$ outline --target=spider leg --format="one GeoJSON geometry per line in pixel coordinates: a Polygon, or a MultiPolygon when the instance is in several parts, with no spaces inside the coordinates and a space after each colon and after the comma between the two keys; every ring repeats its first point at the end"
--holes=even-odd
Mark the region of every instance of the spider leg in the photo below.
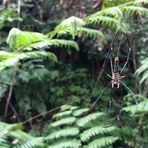
{"type": "MultiPolygon", "coordinates": [[[[120,81],[123,86],[133,95],[134,95],[134,93],[129,87],[125,85],[123,81],[120,81]]],[[[136,99],[134,99],[136,106],[138,104],[138,100],[136,99]]]]}
{"type": "Polygon", "coordinates": [[[128,53],[126,61],[122,69],[121,68],[121,73],[122,73],[128,63],[131,53],[131,49],[129,39],[127,38],[129,49],[128,48],[128,53]]]}
{"type": "Polygon", "coordinates": [[[91,107],[90,110],[92,110],[95,106],[99,100],[100,98],[107,89],[111,83],[111,81],[104,89],[99,96],[95,101],[91,107]]]}

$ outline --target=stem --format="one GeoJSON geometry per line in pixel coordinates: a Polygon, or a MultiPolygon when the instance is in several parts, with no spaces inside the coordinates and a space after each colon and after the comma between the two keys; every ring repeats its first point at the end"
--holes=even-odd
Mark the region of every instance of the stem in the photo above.
{"type": "Polygon", "coordinates": [[[43,116],[47,114],[51,114],[51,113],[56,111],[60,109],[60,107],[55,107],[57,108],[54,108],[45,112],[32,117],[21,123],[24,124],[25,124],[41,116],[43,116]]]}
{"type": "Polygon", "coordinates": [[[6,102],[4,114],[5,118],[7,116],[8,108],[12,94],[13,90],[13,85],[15,81],[16,74],[15,72],[12,78],[12,81],[10,86],[9,89],[8,98],[7,96],[6,102]]]}

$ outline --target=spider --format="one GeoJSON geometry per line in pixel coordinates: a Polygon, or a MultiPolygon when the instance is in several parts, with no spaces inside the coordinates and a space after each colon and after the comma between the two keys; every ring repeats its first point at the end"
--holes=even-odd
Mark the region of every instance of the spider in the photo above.
{"type": "MultiPolygon", "coordinates": [[[[131,53],[131,49],[132,51],[129,40],[126,34],[126,38],[127,38],[125,41],[127,40],[128,44],[128,52],[126,61],[123,66],[121,70],[120,71],[119,64],[120,59],[118,55],[119,55],[119,50],[122,43],[122,39],[121,39],[117,52],[116,56],[113,61],[112,57],[113,45],[116,37],[117,35],[117,31],[115,35],[115,36],[111,44],[111,46],[109,50],[106,58],[109,58],[110,62],[111,74],[113,75],[111,75],[106,72],[105,71],[103,66],[103,70],[104,72],[111,80],[108,84],[100,94],[91,107],[91,109],[93,109],[95,105],[96,105],[100,98],[111,84],[112,89],[113,88],[118,88],[116,89],[120,88],[120,84],[121,85],[127,89],[133,96],[134,94],[134,92],[121,80],[126,77],[123,75],[122,74],[129,61],[131,53]]],[[[135,99],[134,99],[136,104],[138,104],[138,101],[135,99]]],[[[111,102],[109,102],[109,106],[111,106],[111,102]]],[[[123,39],[123,36],[122,37],[123,39]]]]}

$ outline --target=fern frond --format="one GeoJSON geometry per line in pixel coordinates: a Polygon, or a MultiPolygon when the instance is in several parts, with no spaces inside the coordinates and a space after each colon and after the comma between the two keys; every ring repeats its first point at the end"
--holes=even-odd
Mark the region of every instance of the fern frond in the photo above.
{"type": "Polygon", "coordinates": [[[140,103],[136,105],[133,105],[126,107],[123,108],[123,111],[129,112],[133,115],[140,112],[144,112],[142,113],[148,112],[148,100],[147,99],[145,100],[140,103]]]}
{"type": "Polygon", "coordinates": [[[12,28],[9,33],[7,40],[7,42],[10,48],[15,49],[13,50],[18,50],[20,48],[30,45],[32,43],[33,43],[46,40],[47,38],[47,37],[40,33],[34,32],[32,32],[22,31],[17,28],[12,28]]]}
{"type": "Polygon", "coordinates": [[[15,147],[18,148],[44,148],[45,146],[43,142],[42,143],[43,138],[41,137],[37,137],[39,138],[32,138],[28,140],[27,140],[24,142],[19,142],[21,143],[17,146],[15,147]]]}
{"type": "Polygon", "coordinates": [[[70,110],[74,110],[80,108],[77,106],[68,105],[65,105],[61,106],[61,111],[64,111],[70,109],[70,110]]]}
{"type": "Polygon", "coordinates": [[[63,111],[70,109],[72,106],[70,105],[63,105],[60,107],[62,112],[63,111]]]}
{"type": "Polygon", "coordinates": [[[12,48],[14,50],[25,50],[40,49],[54,46],[55,47],[66,47],[70,48],[71,47],[77,50],[79,50],[78,44],[76,42],[68,40],[52,39],[52,40],[47,37],[47,36],[40,33],[34,32],[32,32],[22,31],[16,28],[12,28],[9,33],[7,40],[7,42],[10,48],[12,48]]]}
{"type": "Polygon", "coordinates": [[[19,61],[24,60],[34,59],[38,58],[41,59],[47,59],[53,61],[51,62],[56,62],[57,60],[57,56],[56,58],[55,54],[49,52],[39,51],[30,52],[22,53],[13,53],[13,52],[11,53],[3,51],[0,51],[0,60],[3,60],[0,63],[0,70],[3,70],[4,68],[13,66],[17,64],[18,64],[19,61]]]}
{"type": "Polygon", "coordinates": [[[6,135],[7,137],[7,134],[14,130],[18,129],[22,129],[22,125],[20,124],[8,124],[1,122],[0,123],[0,132],[1,130],[0,135],[0,140],[2,138],[3,139],[6,135]]]}
{"type": "Polygon", "coordinates": [[[76,120],[78,121],[76,122],[78,126],[83,127],[85,127],[85,125],[92,121],[93,121],[99,118],[103,115],[104,115],[104,113],[98,112],[94,113],[88,115],[84,117],[79,119],[80,120],[76,120]]]}
{"type": "Polygon", "coordinates": [[[89,108],[82,108],[84,109],[79,109],[74,111],[73,114],[75,116],[80,116],[89,111],[89,108]]]}
{"type": "Polygon", "coordinates": [[[95,140],[89,143],[87,147],[86,145],[86,148],[99,148],[106,147],[112,144],[119,139],[117,138],[119,137],[107,136],[105,137],[103,137],[95,140]]]}
{"type": "Polygon", "coordinates": [[[71,140],[64,140],[61,142],[57,142],[56,144],[50,145],[49,144],[48,148],[79,148],[81,146],[81,142],[78,140],[75,139],[71,140]]]}
{"type": "Polygon", "coordinates": [[[63,125],[69,125],[73,124],[76,120],[76,118],[74,117],[66,117],[68,118],[64,118],[52,123],[51,126],[52,127],[57,127],[63,125]]]}
{"type": "Polygon", "coordinates": [[[142,75],[140,82],[142,84],[147,78],[148,80],[148,58],[146,58],[141,61],[141,66],[136,70],[135,74],[138,75],[142,75]]]}
{"type": "Polygon", "coordinates": [[[83,27],[79,27],[78,29],[78,33],[79,33],[86,36],[87,37],[91,37],[89,38],[93,37],[102,38],[104,40],[105,40],[105,36],[104,35],[101,31],[94,29],[87,28],[83,27]]]}
{"type": "Polygon", "coordinates": [[[45,138],[45,141],[52,140],[60,138],[64,137],[63,138],[71,136],[75,136],[78,135],[79,131],[79,129],[77,128],[72,127],[70,128],[66,128],[56,131],[55,131],[49,135],[45,138]]]}
{"type": "Polygon", "coordinates": [[[94,136],[101,134],[109,133],[116,130],[118,128],[114,126],[109,127],[97,126],[95,127],[93,127],[89,129],[84,131],[80,136],[82,141],[85,142],[89,140],[94,136]]]}
{"type": "Polygon", "coordinates": [[[53,118],[61,118],[66,117],[72,114],[72,111],[70,110],[66,110],[68,111],[61,112],[54,115],[53,118]]]}
{"type": "Polygon", "coordinates": [[[135,0],[134,3],[136,5],[148,4],[148,0],[135,0]]]}
{"type": "Polygon", "coordinates": [[[95,14],[90,16],[86,18],[85,17],[86,24],[99,24],[109,26],[115,27],[119,27],[119,25],[117,24],[119,24],[118,20],[111,17],[105,16],[100,16],[100,13],[99,15],[95,14]]]}
{"type": "Polygon", "coordinates": [[[56,35],[59,37],[65,35],[65,34],[69,34],[74,38],[78,33],[78,28],[84,26],[85,24],[85,22],[81,19],[77,17],[73,16],[71,17],[70,17],[61,22],[55,29],[55,30],[47,35],[51,38],[52,38],[56,35]]]}
{"type": "Polygon", "coordinates": [[[124,13],[128,15],[138,14],[141,15],[148,15],[148,10],[145,8],[137,6],[124,6],[126,7],[121,7],[121,9],[123,12],[124,13]]]}
{"type": "Polygon", "coordinates": [[[35,43],[33,43],[25,47],[23,47],[23,50],[28,51],[32,50],[33,49],[40,49],[53,47],[66,48],[72,48],[77,50],[78,52],[79,50],[79,48],[77,43],[73,41],[61,39],[51,39],[49,40],[50,39],[43,41],[35,43]]]}

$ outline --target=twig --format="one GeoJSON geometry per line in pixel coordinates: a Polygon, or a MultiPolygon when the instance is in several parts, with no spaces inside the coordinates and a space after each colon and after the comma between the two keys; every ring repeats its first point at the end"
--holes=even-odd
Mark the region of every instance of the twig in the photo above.
{"type": "Polygon", "coordinates": [[[60,107],[55,107],[57,108],[54,108],[43,113],[37,115],[26,120],[27,121],[22,122],[22,124],[25,124],[41,116],[43,116],[47,114],[51,114],[51,113],[56,111],[60,109],[60,107]]]}
{"type": "MultiPolygon", "coordinates": [[[[20,17],[21,5],[21,0],[17,0],[17,13],[19,19],[20,17]]],[[[18,19],[18,28],[20,28],[20,21],[18,19]]]]}
{"type": "Polygon", "coordinates": [[[13,89],[13,85],[15,81],[16,73],[15,73],[12,78],[12,82],[9,88],[9,91],[8,96],[6,100],[6,102],[4,114],[5,118],[7,116],[8,108],[12,94],[13,89]]]}
{"type": "Polygon", "coordinates": [[[43,22],[43,11],[41,7],[36,0],[33,0],[34,3],[37,7],[39,14],[40,21],[43,22]]]}
{"type": "Polygon", "coordinates": [[[9,102],[9,104],[14,114],[16,119],[17,119],[18,123],[20,121],[18,115],[18,114],[13,106],[11,102],[9,102]]]}

